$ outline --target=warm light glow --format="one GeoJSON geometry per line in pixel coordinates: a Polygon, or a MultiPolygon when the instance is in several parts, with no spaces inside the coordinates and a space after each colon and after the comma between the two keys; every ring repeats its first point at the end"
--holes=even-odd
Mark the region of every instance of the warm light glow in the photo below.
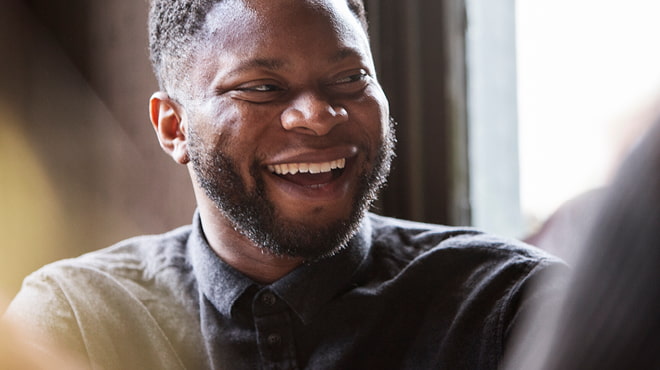
{"type": "Polygon", "coordinates": [[[22,280],[26,275],[42,265],[53,260],[56,255],[56,248],[60,246],[62,238],[61,206],[50,182],[49,177],[23,132],[21,128],[25,126],[8,108],[0,104],[0,173],[0,235],[2,235],[0,266],[0,312],[2,312],[2,301],[14,295],[22,280]]]}

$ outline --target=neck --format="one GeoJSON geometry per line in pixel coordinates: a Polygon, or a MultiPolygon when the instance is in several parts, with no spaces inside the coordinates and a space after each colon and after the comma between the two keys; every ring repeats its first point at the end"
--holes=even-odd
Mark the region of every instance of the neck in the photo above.
{"type": "Polygon", "coordinates": [[[209,245],[220,258],[226,263],[255,281],[261,283],[269,284],[281,278],[302,264],[303,258],[276,255],[266,251],[235,230],[229,221],[213,206],[204,207],[200,205],[199,209],[203,230],[209,245]]]}

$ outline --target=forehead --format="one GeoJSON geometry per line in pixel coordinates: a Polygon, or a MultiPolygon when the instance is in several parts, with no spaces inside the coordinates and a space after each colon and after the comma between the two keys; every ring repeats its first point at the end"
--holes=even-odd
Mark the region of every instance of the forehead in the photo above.
{"type": "Polygon", "coordinates": [[[246,53],[250,51],[272,49],[274,45],[285,50],[291,47],[298,47],[315,39],[319,42],[341,44],[363,50],[370,55],[367,35],[358,20],[349,9],[346,0],[226,0],[218,3],[213,7],[207,16],[201,41],[202,47],[207,46],[213,49],[241,51],[246,53]]]}
{"type": "Polygon", "coordinates": [[[303,18],[313,16],[324,16],[332,20],[337,23],[341,23],[341,18],[351,18],[357,21],[350,10],[346,0],[221,0],[214,4],[206,18],[206,26],[210,28],[218,27],[229,21],[236,20],[240,20],[257,19],[265,23],[274,18],[280,18],[278,23],[282,26],[288,25],[281,17],[285,17],[289,20],[297,18],[303,18]]]}

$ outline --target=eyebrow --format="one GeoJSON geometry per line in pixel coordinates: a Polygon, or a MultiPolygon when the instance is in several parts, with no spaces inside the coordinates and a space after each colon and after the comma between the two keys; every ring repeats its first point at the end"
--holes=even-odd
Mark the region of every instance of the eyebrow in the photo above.
{"type": "MultiPolygon", "coordinates": [[[[286,67],[287,63],[283,60],[279,59],[263,58],[257,58],[248,60],[241,64],[230,72],[230,74],[239,74],[246,71],[257,68],[261,68],[273,71],[281,70],[286,67]]],[[[360,58],[361,54],[353,48],[345,47],[340,50],[329,58],[328,59],[329,62],[334,63],[340,62],[350,57],[356,56],[360,58]]]]}
{"type": "Polygon", "coordinates": [[[334,63],[339,62],[350,57],[360,57],[363,55],[355,49],[350,47],[345,47],[341,49],[338,52],[330,58],[329,61],[334,63]]]}
{"type": "Polygon", "coordinates": [[[231,71],[230,74],[239,74],[248,70],[259,68],[263,68],[274,71],[283,69],[286,64],[284,61],[277,59],[255,58],[255,59],[248,60],[242,63],[236,68],[231,71]]]}

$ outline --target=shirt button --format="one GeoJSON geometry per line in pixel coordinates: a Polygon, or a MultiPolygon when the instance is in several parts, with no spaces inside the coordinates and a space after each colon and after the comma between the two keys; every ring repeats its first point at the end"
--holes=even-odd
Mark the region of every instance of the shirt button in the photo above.
{"type": "Polygon", "coordinates": [[[277,300],[276,296],[272,293],[271,292],[267,292],[263,294],[261,298],[262,302],[269,306],[273,306],[276,302],[277,300]]]}
{"type": "Polygon", "coordinates": [[[269,345],[274,346],[278,345],[281,343],[282,339],[280,335],[275,333],[273,334],[268,335],[267,340],[269,345]]]}

